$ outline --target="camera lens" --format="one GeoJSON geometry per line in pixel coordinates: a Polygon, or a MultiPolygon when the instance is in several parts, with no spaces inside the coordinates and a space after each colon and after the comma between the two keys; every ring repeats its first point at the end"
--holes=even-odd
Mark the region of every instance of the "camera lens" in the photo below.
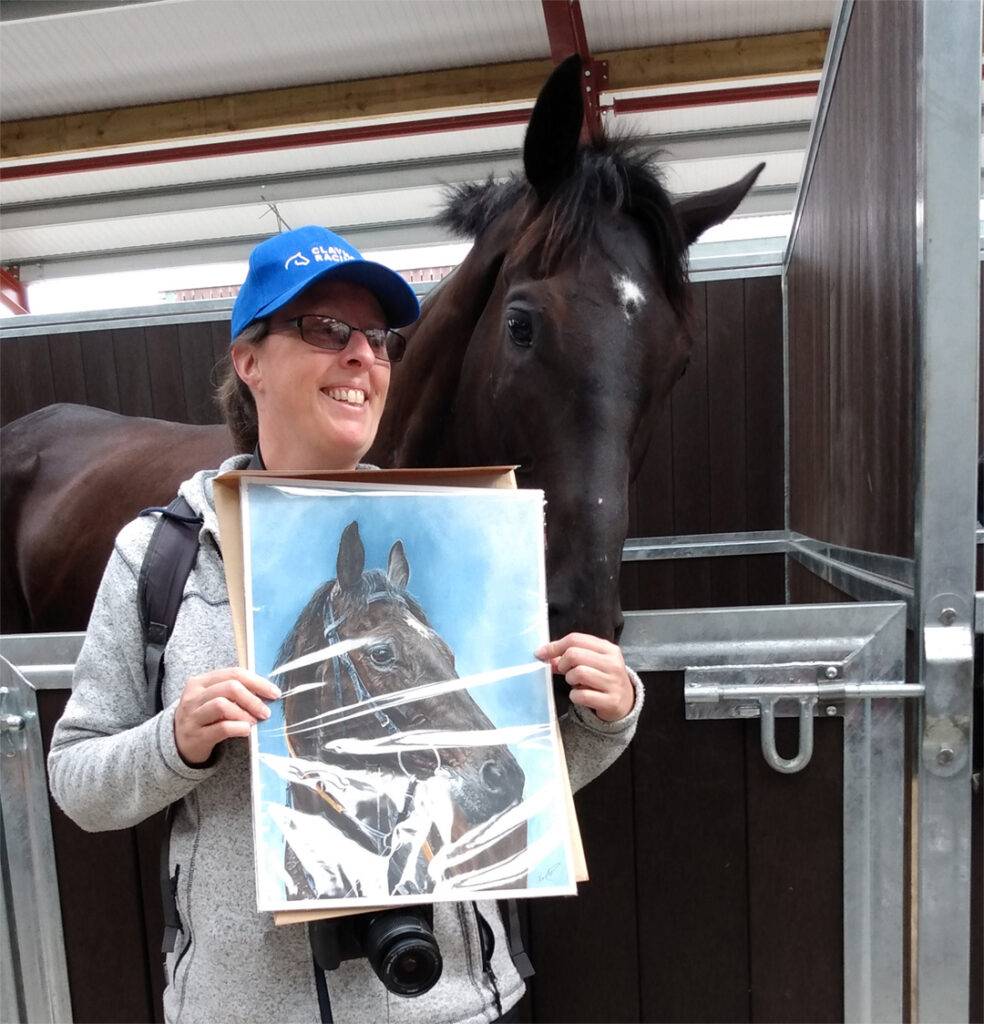
{"type": "Polygon", "coordinates": [[[443,970],[443,962],[437,942],[430,927],[421,912],[412,909],[405,911],[393,911],[375,916],[368,925],[364,942],[366,956],[378,977],[390,991],[403,996],[415,996],[425,993],[437,983],[443,970]]]}

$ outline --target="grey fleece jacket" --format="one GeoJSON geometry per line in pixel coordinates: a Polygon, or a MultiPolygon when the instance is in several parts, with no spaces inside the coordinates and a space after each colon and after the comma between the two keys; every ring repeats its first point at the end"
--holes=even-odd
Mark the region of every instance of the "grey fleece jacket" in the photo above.
{"type": "MultiPolygon", "coordinates": [[[[321,1019],[311,952],[304,925],[275,926],[271,915],[256,913],[248,744],[239,740],[224,741],[211,765],[193,769],[182,760],[174,741],[174,709],[188,677],[237,662],[212,491],[213,471],[199,473],[180,487],[182,495],[204,518],[198,560],[187,582],[166,658],[162,712],[155,714],[154,695],[145,683],[136,581],[155,522],[149,518],[136,519],[121,531],[104,575],[75,672],[73,693],[55,730],[48,762],[52,795],[68,816],[87,832],[128,828],[176,802],[170,849],[171,874],[178,870],[177,903],[182,929],[175,952],[166,956],[165,1020],[173,1024],[316,1022],[321,1019]]],[[[326,976],[334,1020],[340,1024],[417,1021],[474,1024],[491,1021],[508,1008],[520,1000],[525,987],[512,965],[496,903],[482,900],[476,906],[491,926],[495,939],[491,974],[484,973],[475,903],[438,903],[434,909],[434,928],[445,962],[440,982],[424,996],[405,998],[389,994],[364,960],[349,961],[326,976]]],[[[632,714],[617,723],[604,723],[591,712],[574,708],[560,721],[571,779],[575,790],[601,773],[627,746],[635,729],[644,694],[635,676],[636,700],[632,714]]],[[[245,467],[248,455],[225,461],[219,472],[245,467]]]]}

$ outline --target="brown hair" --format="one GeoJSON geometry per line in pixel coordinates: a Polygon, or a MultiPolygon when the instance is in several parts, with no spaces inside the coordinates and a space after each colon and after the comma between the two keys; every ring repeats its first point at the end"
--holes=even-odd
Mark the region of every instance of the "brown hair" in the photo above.
{"type": "MultiPolygon", "coordinates": [[[[258,422],[255,402],[248,386],[239,376],[232,360],[230,351],[216,365],[216,399],[233,439],[237,452],[252,452],[258,445],[258,422]]],[[[250,324],[233,340],[233,344],[261,345],[268,334],[268,320],[260,319],[250,324]]]]}

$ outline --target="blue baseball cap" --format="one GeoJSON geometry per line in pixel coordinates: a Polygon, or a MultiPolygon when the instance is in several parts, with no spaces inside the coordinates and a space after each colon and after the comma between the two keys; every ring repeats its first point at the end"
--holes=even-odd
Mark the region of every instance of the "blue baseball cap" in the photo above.
{"type": "Polygon", "coordinates": [[[406,326],[419,318],[419,304],[412,288],[399,274],[381,264],[364,260],[358,250],[342,237],[321,226],[310,225],[276,235],[257,245],[250,255],[247,276],[238,294],[232,311],[231,332],[233,340],[250,324],[275,312],[317,280],[328,278],[362,285],[376,297],[386,317],[388,327],[406,326]]]}

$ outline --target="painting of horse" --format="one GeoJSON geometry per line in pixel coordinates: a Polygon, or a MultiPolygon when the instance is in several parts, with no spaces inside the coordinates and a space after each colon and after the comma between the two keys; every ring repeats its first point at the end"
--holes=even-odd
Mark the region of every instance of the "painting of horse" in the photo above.
{"type": "MultiPolygon", "coordinates": [[[[261,807],[284,850],[283,869],[286,899],[294,905],[315,905],[307,901],[460,894],[462,890],[512,892],[528,887],[527,821],[545,794],[536,789],[552,782],[535,770],[529,779],[512,748],[526,757],[526,745],[549,748],[552,732],[545,667],[527,664],[504,668],[486,653],[492,671],[460,678],[454,653],[410,589],[410,562],[402,539],[392,541],[384,569],[368,568],[359,520],[352,519],[340,533],[334,577],[315,587],[277,647],[269,677],[282,688],[282,717],[258,725],[257,760],[287,793],[281,802],[272,787],[261,807]],[[471,692],[473,684],[492,690],[497,679],[542,689],[538,709],[522,727],[497,725],[471,692]]],[[[258,618],[282,586],[263,586],[262,572],[290,573],[297,556],[288,549],[277,563],[264,556],[268,570],[253,569],[249,602],[258,618]]],[[[249,514],[257,525],[281,519],[276,486],[250,485],[249,514]]],[[[378,500],[360,516],[388,515],[411,506],[389,497],[385,510],[378,500]]],[[[521,606],[514,617],[499,620],[506,633],[530,628],[521,606]]],[[[538,507],[527,502],[521,513],[543,540],[538,507]]],[[[445,569],[445,585],[452,589],[467,576],[453,565],[445,569]]],[[[536,565],[523,570],[534,582],[525,603],[535,608],[536,565]]],[[[319,537],[337,514],[330,506],[318,521],[319,537]]],[[[493,551],[467,564],[481,575],[480,562],[500,555],[493,551]]],[[[254,639],[253,663],[262,669],[264,655],[254,639]]],[[[518,705],[506,692],[493,706],[518,705]]],[[[436,496],[444,521],[452,507],[436,496]]],[[[489,645],[476,638],[470,657],[489,645]]],[[[317,502],[318,488],[309,488],[309,502],[317,502]]],[[[449,544],[464,535],[451,528],[449,544]]],[[[563,763],[557,746],[554,765],[563,763]]]]}
{"type": "MultiPolygon", "coordinates": [[[[444,217],[449,229],[475,241],[467,258],[430,296],[417,323],[408,332],[407,355],[393,370],[390,397],[370,460],[381,466],[517,465],[520,486],[540,488],[548,495],[549,628],[554,638],[575,629],[617,639],[622,621],[618,590],[629,484],[649,445],[655,420],[675,380],[684,372],[692,342],[686,252],[704,231],[732,215],[763,166],[731,185],[674,201],[663,185],[652,149],[628,139],[609,138],[586,146],[579,141],[582,113],[579,60],[574,56],[556,67],[535,104],[525,136],[522,175],[455,189],[444,217]]],[[[58,407],[13,423],[1,432],[5,526],[3,631],[82,629],[115,533],[140,507],[161,502],[185,478],[233,448],[225,428],[216,427],[204,452],[199,428],[186,428],[58,407]],[[148,495],[128,483],[141,479],[148,495]]]]}

